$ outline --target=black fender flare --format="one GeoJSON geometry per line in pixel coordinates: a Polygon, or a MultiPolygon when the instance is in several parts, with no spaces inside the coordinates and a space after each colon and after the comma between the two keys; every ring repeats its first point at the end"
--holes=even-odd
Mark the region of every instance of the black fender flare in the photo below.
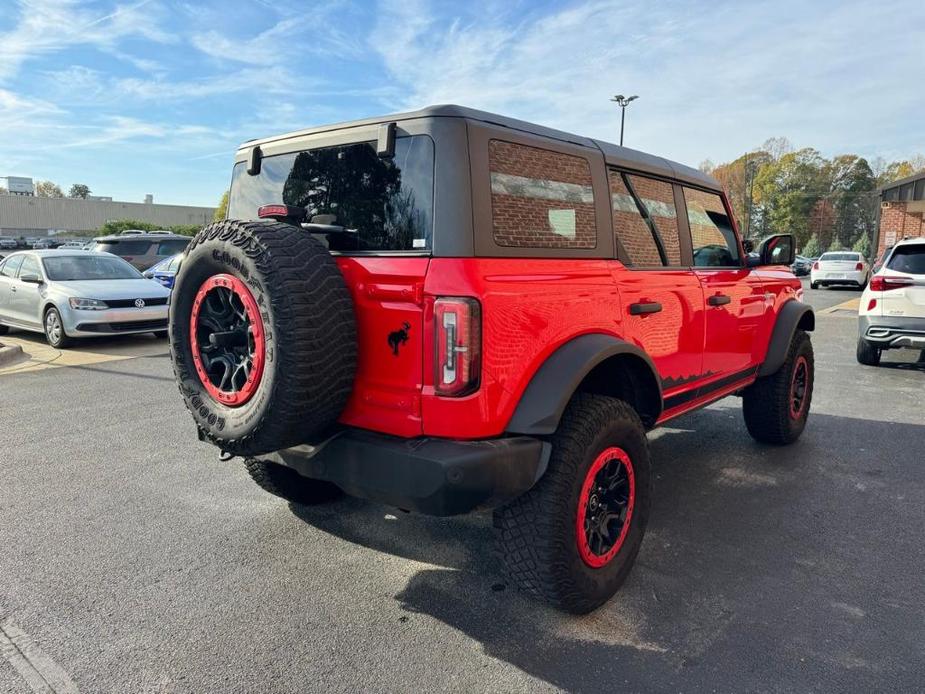
{"type": "Polygon", "coordinates": [[[653,406],[659,411],[651,413],[651,425],[659,417],[662,406],[661,382],[651,358],[639,347],[610,335],[594,333],[576,337],[557,348],[536,371],[523,393],[506,429],[508,433],[546,435],[554,433],[565,409],[580,384],[593,369],[609,358],[620,355],[631,355],[642,360],[652,376],[652,384],[657,390],[657,397],[652,400],[653,406]]]}
{"type": "Polygon", "coordinates": [[[791,299],[784,304],[778,314],[769,343],[765,359],[758,371],[758,377],[771,375],[781,368],[786,359],[795,331],[800,328],[810,331],[815,329],[815,315],[812,307],[795,299],[791,299]]]}

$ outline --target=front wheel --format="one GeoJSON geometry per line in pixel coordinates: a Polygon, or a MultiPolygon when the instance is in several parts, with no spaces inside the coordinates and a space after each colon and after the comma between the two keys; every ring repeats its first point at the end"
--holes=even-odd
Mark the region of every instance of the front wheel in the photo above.
{"type": "Polygon", "coordinates": [[[780,445],[792,443],[799,437],[805,427],[811,404],[814,380],[814,354],[809,336],[804,330],[796,330],[785,363],[773,374],[759,378],[743,392],[743,413],[747,429],[755,440],[765,443],[780,445]]]}
{"type": "Polygon", "coordinates": [[[57,309],[53,307],[46,312],[44,320],[44,331],[46,339],[49,345],[57,349],[67,348],[73,341],[66,335],[61,317],[57,309]]]}
{"type": "Polygon", "coordinates": [[[546,473],[530,491],[495,511],[495,526],[507,576],[522,590],[567,611],[580,614],[590,612],[610,599],[625,581],[637,556],[645,532],[651,501],[651,477],[648,447],[644,427],[635,411],[624,401],[581,393],[570,403],[552,440],[552,453],[546,473]]]}

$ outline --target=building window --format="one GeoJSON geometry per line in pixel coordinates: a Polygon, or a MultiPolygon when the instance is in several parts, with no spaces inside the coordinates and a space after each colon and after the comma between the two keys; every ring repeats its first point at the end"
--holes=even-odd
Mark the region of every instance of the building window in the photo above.
{"type": "Polygon", "coordinates": [[[732,222],[728,215],[722,199],[719,194],[688,188],[683,188],[692,240],[694,265],[700,267],[728,267],[741,265],[738,244],[732,222]]]}
{"type": "Polygon", "coordinates": [[[492,140],[489,144],[489,161],[494,241],[498,246],[564,249],[595,249],[597,235],[591,173],[588,161],[584,158],[538,148],[492,140]]]}

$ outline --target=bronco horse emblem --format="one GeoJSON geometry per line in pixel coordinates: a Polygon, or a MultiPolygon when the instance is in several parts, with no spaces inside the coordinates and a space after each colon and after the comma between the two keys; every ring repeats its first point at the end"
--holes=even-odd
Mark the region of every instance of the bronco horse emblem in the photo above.
{"type": "Polygon", "coordinates": [[[388,335],[388,343],[392,350],[394,356],[399,356],[399,347],[407,343],[409,338],[408,331],[412,328],[408,322],[404,322],[402,328],[393,332],[388,335]]]}

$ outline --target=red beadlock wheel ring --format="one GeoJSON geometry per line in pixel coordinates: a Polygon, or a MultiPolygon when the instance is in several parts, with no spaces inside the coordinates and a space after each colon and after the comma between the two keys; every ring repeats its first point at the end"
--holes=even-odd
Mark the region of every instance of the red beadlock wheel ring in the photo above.
{"type": "Polygon", "coordinates": [[[576,536],[580,557],[591,568],[600,568],[608,564],[619,552],[626,539],[630,527],[635,501],[635,479],[633,467],[630,457],[621,447],[611,447],[604,450],[591,465],[583,483],[578,504],[576,523],[576,536]],[[619,521],[619,527],[612,527],[619,521]]]}
{"type": "Polygon", "coordinates": [[[810,377],[808,361],[805,356],[801,355],[797,359],[794,365],[789,392],[789,407],[791,420],[799,420],[804,413],[808,399],[807,396],[807,391],[809,387],[810,377]]]}
{"type": "Polygon", "coordinates": [[[243,405],[254,395],[260,383],[265,365],[266,347],[264,326],[256,301],[248,287],[239,278],[226,274],[218,274],[207,279],[200,287],[193,302],[190,320],[190,341],[195,368],[201,382],[211,397],[220,403],[232,407],[243,405]]]}

